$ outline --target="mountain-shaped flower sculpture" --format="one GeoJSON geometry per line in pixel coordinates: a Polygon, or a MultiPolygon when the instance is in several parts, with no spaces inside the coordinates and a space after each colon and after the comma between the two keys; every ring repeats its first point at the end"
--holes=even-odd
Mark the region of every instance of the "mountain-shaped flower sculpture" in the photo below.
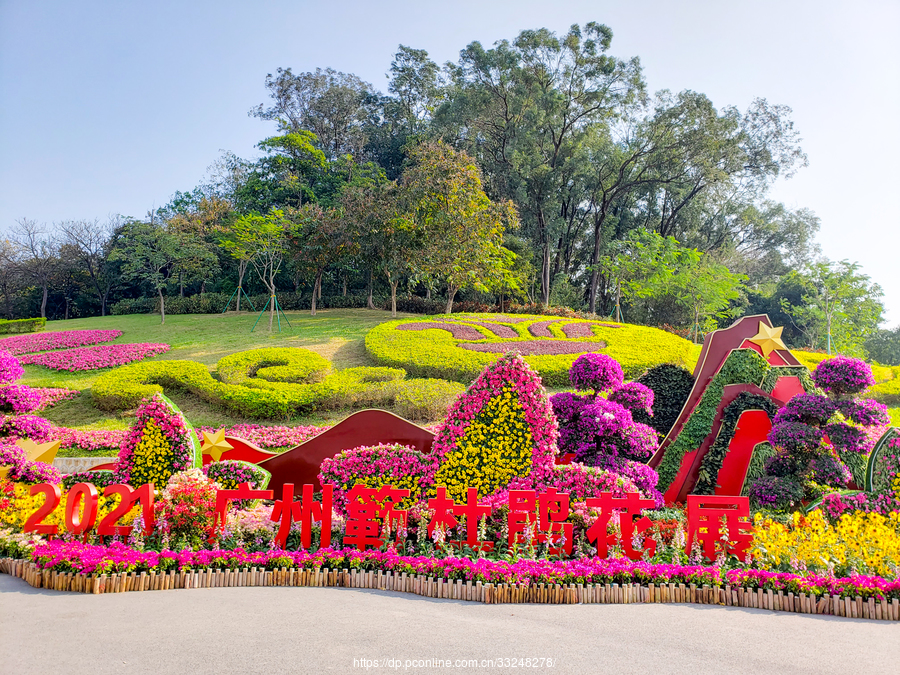
{"type": "Polygon", "coordinates": [[[512,479],[531,475],[542,476],[552,472],[556,452],[557,424],[540,378],[520,355],[506,355],[484,370],[475,382],[453,405],[433,444],[434,486],[447,486],[448,494],[458,501],[465,501],[467,487],[476,487],[480,498],[507,488],[512,479]]]}
{"type": "Polygon", "coordinates": [[[172,474],[201,466],[201,457],[195,432],[177,406],[162,394],[155,394],[152,398],[145,400],[136,410],[136,419],[119,453],[116,480],[136,487],[152,482],[160,489],[165,486],[172,474]]]}

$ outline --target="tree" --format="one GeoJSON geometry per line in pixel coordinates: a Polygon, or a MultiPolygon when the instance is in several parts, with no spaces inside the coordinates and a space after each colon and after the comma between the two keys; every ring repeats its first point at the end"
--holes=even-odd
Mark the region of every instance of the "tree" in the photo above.
{"type": "Polygon", "coordinates": [[[101,308],[101,316],[106,316],[108,298],[117,281],[115,272],[109,260],[110,247],[114,232],[121,224],[121,216],[110,216],[104,224],[96,220],[70,220],[60,224],[63,240],[88,276],[101,308]]]}
{"type": "Polygon", "coordinates": [[[121,261],[123,276],[151,287],[157,293],[160,303],[161,324],[165,324],[165,300],[164,291],[175,266],[182,253],[180,239],[164,226],[151,220],[151,222],[129,221],[124,224],[116,237],[109,259],[113,261],[121,261]]]}
{"type": "Polygon", "coordinates": [[[892,366],[900,365],[900,324],[892,330],[881,329],[873,333],[865,342],[865,349],[869,357],[883,365],[892,366]]]}
{"type": "Polygon", "coordinates": [[[525,224],[541,254],[541,302],[548,303],[551,283],[551,246],[560,223],[561,210],[559,196],[572,172],[568,167],[574,160],[587,129],[594,124],[605,124],[644,93],[639,60],[622,61],[607,55],[613,33],[607,26],[591,22],[582,29],[576,24],[561,38],[546,29],[522,31],[512,43],[503,40],[487,51],[476,41],[461,52],[459,65],[451,68],[453,83],[450,103],[443,106],[439,116],[445,138],[452,138],[478,158],[490,179],[492,193],[516,200],[525,220],[525,224]]]}
{"type": "Polygon", "coordinates": [[[278,68],[276,76],[267,75],[265,83],[273,103],[268,109],[260,105],[250,111],[251,115],[264,119],[277,121],[282,131],[296,133],[305,130],[312,132],[329,159],[333,160],[342,155],[360,155],[366,141],[364,128],[375,97],[371,85],[354,75],[336,71],[330,68],[294,75],[290,69],[278,68]]]}
{"type": "Polygon", "coordinates": [[[238,218],[232,227],[231,238],[223,241],[224,247],[235,257],[246,256],[250,250],[254,252],[249,260],[260,280],[269,292],[269,331],[272,331],[276,307],[276,288],[275,279],[287,253],[287,233],[290,223],[285,217],[284,212],[276,209],[264,216],[252,214],[238,218]]]}
{"type": "MultiPolygon", "coordinates": [[[[402,213],[402,195],[397,183],[386,180],[382,174],[364,182],[350,186],[343,192],[342,203],[354,238],[358,243],[360,256],[386,276],[391,294],[391,317],[397,317],[396,302],[398,285],[404,277],[415,276],[419,269],[424,242],[424,237],[415,220],[402,213]]],[[[370,308],[372,285],[370,280],[370,308]]]]}
{"type": "Polygon", "coordinates": [[[301,208],[289,213],[288,217],[291,222],[288,233],[289,251],[298,267],[305,268],[314,278],[311,302],[311,315],[316,316],[317,297],[321,291],[322,275],[326,269],[352,253],[353,241],[349,234],[348,227],[344,219],[343,209],[338,207],[324,208],[314,204],[308,204],[301,208]]]}
{"type": "Polygon", "coordinates": [[[10,240],[16,251],[16,267],[23,276],[30,279],[41,288],[40,316],[45,319],[49,286],[59,264],[59,244],[55,232],[44,225],[40,225],[35,221],[24,218],[17,221],[10,240]]]}
{"type": "Polygon", "coordinates": [[[515,256],[503,246],[503,233],[518,226],[517,212],[511,201],[493,203],[484,192],[479,171],[471,157],[442,143],[425,143],[409,150],[411,165],[404,173],[401,180],[403,206],[400,217],[412,221],[404,227],[419,233],[423,242],[422,257],[417,266],[423,277],[444,281],[448,287],[447,313],[451,312],[455,295],[460,289],[469,287],[486,291],[497,285],[509,286],[512,280],[508,272],[515,256]]]}
{"type": "Polygon", "coordinates": [[[802,276],[812,289],[809,293],[803,295],[801,305],[789,305],[784,308],[797,324],[810,338],[810,347],[817,348],[820,335],[825,338],[825,347],[829,355],[835,347],[838,352],[850,355],[862,354],[865,340],[876,331],[882,319],[884,308],[880,298],[884,295],[880,285],[871,282],[868,276],[860,272],[860,265],[844,260],[837,262],[823,259],[807,267],[802,276]]]}

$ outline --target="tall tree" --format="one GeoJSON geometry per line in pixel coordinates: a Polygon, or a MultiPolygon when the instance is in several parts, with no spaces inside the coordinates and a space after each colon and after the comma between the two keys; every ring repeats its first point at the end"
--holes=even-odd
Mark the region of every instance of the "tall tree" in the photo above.
{"type": "Polygon", "coordinates": [[[402,217],[412,221],[410,228],[419,231],[424,243],[421,260],[417,265],[423,276],[447,283],[447,313],[451,313],[455,295],[460,289],[469,287],[486,291],[497,285],[509,286],[512,280],[508,273],[515,256],[503,246],[503,232],[518,227],[518,216],[513,202],[491,202],[482,188],[480,172],[471,157],[442,143],[426,143],[409,150],[411,165],[402,175],[403,200],[402,217]]]}
{"type": "Polygon", "coordinates": [[[583,29],[574,24],[566,35],[560,37],[546,29],[522,31],[512,43],[503,40],[487,51],[476,41],[462,51],[459,64],[451,69],[453,80],[452,101],[443,108],[440,116],[445,136],[459,143],[476,156],[491,179],[491,192],[516,201],[523,215],[524,222],[541,254],[541,302],[548,303],[551,277],[551,247],[561,224],[559,196],[568,175],[567,166],[574,158],[587,128],[594,124],[605,124],[642,95],[644,86],[638,60],[622,61],[607,54],[613,36],[609,27],[591,21],[583,29]]]}
{"type": "Polygon", "coordinates": [[[24,218],[17,221],[10,240],[16,251],[16,264],[20,273],[41,288],[40,316],[46,318],[47,299],[50,285],[59,263],[59,244],[57,233],[50,228],[35,221],[24,218]]]}
{"type": "Polygon", "coordinates": [[[249,261],[269,294],[269,331],[272,332],[276,307],[276,277],[287,253],[287,232],[291,225],[281,210],[274,210],[267,215],[251,214],[238,218],[232,227],[231,237],[223,242],[224,247],[236,257],[246,255],[249,250],[254,252],[249,261]]]}
{"type": "Polygon", "coordinates": [[[72,220],[61,223],[60,228],[64,242],[89,277],[91,285],[100,305],[101,316],[106,316],[109,295],[117,283],[115,271],[109,260],[110,248],[114,231],[123,224],[121,216],[110,216],[103,224],[98,220],[72,220]]]}

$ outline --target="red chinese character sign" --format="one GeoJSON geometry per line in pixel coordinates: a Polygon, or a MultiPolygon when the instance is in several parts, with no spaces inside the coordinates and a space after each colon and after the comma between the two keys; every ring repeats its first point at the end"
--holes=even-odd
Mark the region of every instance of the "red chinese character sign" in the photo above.
{"type": "Polygon", "coordinates": [[[608,556],[609,546],[618,544],[631,560],[640,560],[645,552],[651,557],[656,551],[656,542],[648,537],[642,538],[643,533],[651,527],[652,523],[648,518],[641,515],[644,509],[651,509],[655,507],[655,501],[642,498],[639,493],[629,493],[623,498],[617,498],[607,491],[598,498],[590,498],[586,500],[586,507],[600,510],[599,516],[587,532],[587,540],[596,545],[598,557],[604,558],[608,556]],[[608,527],[615,513],[619,516],[619,538],[617,542],[615,533],[609,534],[608,527]]]}
{"type": "Polygon", "coordinates": [[[569,494],[559,494],[555,488],[551,488],[538,496],[534,490],[513,490],[509,492],[508,543],[510,547],[530,542],[534,538],[538,543],[549,544],[548,552],[552,555],[570,555],[572,550],[573,524],[564,522],[569,517],[569,494]]]}
{"type": "Polygon", "coordinates": [[[355,546],[361,551],[368,547],[380,547],[389,537],[394,530],[397,534],[394,544],[402,547],[402,534],[405,535],[408,514],[406,510],[400,510],[396,508],[411,492],[405,489],[397,489],[390,485],[374,488],[359,484],[352,488],[348,494],[347,519],[345,527],[344,545],[355,546]]]}
{"type": "Polygon", "coordinates": [[[477,488],[467,488],[467,504],[458,504],[448,496],[446,487],[440,485],[436,490],[436,497],[429,499],[428,507],[435,512],[429,523],[427,531],[429,538],[434,539],[436,529],[445,535],[449,530],[458,528],[459,522],[455,516],[463,517],[465,525],[466,541],[452,540],[447,543],[460,547],[464,545],[475,551],[494,551],[494,542],[478,540],[478,532],[480,521],[491,515],[491,507],[478,504],[477,488]]]}
{"type": "Polygon", "coordinates": [[[274,522],[279,522],[279,527],[274,542],[282,548],[286,548],[287,538],[293,522],[299,523],[301,528],[301,548],[306,549],[311,547],[313,521],[317,522],[321,525],[320,548],[330,547],[331,536],[333,485],[327,485],[323,487],[321,503],[314,501],[313,484],[302,485],[301,501],[293,502],[294,485],[286,482],[282,489],[282,498],[275,502],[270,518],[274,522]]]}
{"type": "Polygon", "coordinates": [[[700,545],[702,553],[707,560],[714,561],[721,553],[732,555],[745,562],[749,547],[752,542],[752,525],[749,521],[749,498],[743,497],[689,495],[687,502],[688,531],[686,546],[687,551],[691,550],[695,541],[700,545]]]}

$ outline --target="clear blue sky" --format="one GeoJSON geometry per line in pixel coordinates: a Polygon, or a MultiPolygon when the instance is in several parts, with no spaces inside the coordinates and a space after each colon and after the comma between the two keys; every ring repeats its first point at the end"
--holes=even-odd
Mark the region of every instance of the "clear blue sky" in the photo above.
{"type": "Polygon", "coordinates": [[[811,164],[791,180],[777,184],[774,197],[793,207],[811,207],[823,221],[819,241],[826,256],[860,261],[866,273],[885,288],[889,325],[900,323],[900,214],[896,202],[900,173],[900,3],[893,1],[724,1],[621,0],[617,2],[507,0],[287,2],[173,1],[131,2],[0,0],[0,231],[22,216],[49,222],[73,218],[102,218],[111,213],[139,216],[198,183],[222,149],[254,158],[254,144],[272,131],[270,124],[246,116],[250,107],[265,101],[264,77],[281,65],[300,72],[326,66],[356,74],[384,91],[391,57],[399,43],[427,50],[438,63],[456,59],[460,49],[475,39],[487,45],[526,28],[548,27],[558,32],[595,19],[615,32],[611,52],[620,57],[640,56],[651,91],[691,89],[707,94],[718,107],[733,104],[743,109],[757,95],[791,107],[811,164]]]}

